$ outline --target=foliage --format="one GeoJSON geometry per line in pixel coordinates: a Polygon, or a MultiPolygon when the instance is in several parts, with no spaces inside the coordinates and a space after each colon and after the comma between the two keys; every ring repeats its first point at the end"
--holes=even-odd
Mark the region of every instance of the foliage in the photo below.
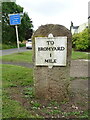
{"type": "Polygon", "coordinates": [[[16,45],[12,45],[2,44],[2,48],[0,48],[0,49],[4,50],[2,49],[7,49],[16,48],[16,45]]]}
{"type": "Polygon", "coordinates": [[[79,33],[73,35],[73,42],[72,40],[73,44],[73,48],[75,48],[75,50],[88,50],[90,48],[90,44],[89,41],[90,37],[88,33],[89,31],[87,27],[86,29],[79,33]]]}
{"type": "Polygon", "coordinates": [[[21,42],[27,38],[27,39],[31,37],[33,31],[32,28],[33,27],[32,22],[27,13],[23,13],[23,7],[20,6],[13,2],[3,2],[2,5],[2,43],[11,45],[14,44],[16,45],[16,35],[15,26],[11,26],[9,22],[9,14],[22,13],[24,14],[20,17],[22,18],[21,21],[21,25],[18,26],[19,32],[19,41],[21,41],[21,42]],[[28,34],[28,30],[30,33],[31,34],[28,34]]]}
{"type": "Polygon", "coordinates": [[[31,28],[34,26],[31,24],[32,22],[29,17],[27,13],[25,13],[24,12],[23,17],[21,22],[23,23],[19,26],[19,35],[20,41],[23,41],[25,39],[26,40],[30,38],[31,38],[33,31],[31,28]]]}
{"type": "MultiPolygon", "coordinates": [[[[8,44],[0,44],[0,50],[10,49],[15,48],[17,48],[17,46],[13,44],[12,45],[8,44]]],[[[20,48],[21,47],[25,47],[25,43],[19,43],[20,48]]]]}

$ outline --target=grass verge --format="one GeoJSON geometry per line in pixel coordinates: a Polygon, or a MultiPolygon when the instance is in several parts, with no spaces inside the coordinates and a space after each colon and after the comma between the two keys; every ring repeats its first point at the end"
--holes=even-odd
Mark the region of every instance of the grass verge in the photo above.
{"type": "Polygon", "coordinates": [[[32,74],[33,76],[32,69],[26,68],[20,66],[8,65],[2,65],[2,78],[3,86],[4,88],[8,87],[23,86],[27,86],[33,84],[33,79],[32,81],[33,77],[32,74]]]}
{"type": "Polygon", "coordinates": [[[3,118],[13,118],[11,117],[18,118],[46,118],[44,117],[51,118],[73,118],[71,117],[80,118],[88,118],[88,114],[87,110],[84,110],[81,105],[81,103],[79,107],[77,107],[75,103],[75,106],[74,103],[66,101],[59,103],[55,101],[50,101],[46,103],[38,100],[35,98],[34,87],[33,74],[33,70],[29,68],[19,66],[11,65],[4,65],[3,63],[2,68],[3,66],[2,78],[3,88],[2,92],[3,98],[3,107],[2,112],[3,118]],[[74,106],[73,108],[71,107],[74,106]],[[80,106],[80,110],[79,108],[80,106]]]}
{"type": "Polygon", "coordinates": [[[3,84],[2,89],[3,87],[2,92],[2,97],[3,103],[2,112],[3,118],[9,118],[13,117],[20,118],[30,118],[34,116],[32,115],[31,115],[29,111],[28,111],[22,106],[21,106],[20,102],[17,101],[12,99],[10,95],[10,93],[9,88],[11,91],[11,88],[18,87],[26,86],[31,85],[33,84],[32,75],[32,69],[30,69],[22,67],[10,65],[2,65],[3,69],[1,70],[3,70],[2,75],[2,82],[3,84]]]}
{"type": "Polygon", "coordinates": [[[72,58],[73,60],[80,59],[90,59],[88,53],[86,52],[72,51],[72,58]]]}
{"type": "Polygon", "coordinates": [[[20,103],[16,101],[11,99],[7,92],[4,90],[3,93],[2,101],[3,101],[2,113],[2,117],[5,118],[13,118],[11,117],[20,118],[32,118],[33,117],[30,113],[30,112],[25,109],[24,109],[23,105],[22,107],[20,103]]]}
{"type": "Polygon", "coordinates": [[[32,62],[32,51],[28,51],[26,52],[16,53],[9,55],[2,56],[2,58],[0,55],[0,59],[2,59],[4,61],[17,62],[28,62],[28,63],[32,62]]]}

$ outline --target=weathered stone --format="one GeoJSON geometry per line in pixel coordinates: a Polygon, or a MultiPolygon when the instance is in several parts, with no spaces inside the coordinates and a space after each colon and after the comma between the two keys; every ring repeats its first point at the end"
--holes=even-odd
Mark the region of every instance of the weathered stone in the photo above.
{"type": "Polygon", "coordinates": [[[48,68],[48,66],[34,66],[34,73],[35,89],[35,93],[37,98],[47,100],[55,100],[59,101],[68,100],[68,88],[70,80],[70,69],[71,57],[72,41],[72,37],[70,31],[66,28],[64,26],[60,25],[46,24],[48,25],[43,25],[38,28],[35,32],[32,38],[33,42],[33,61],[35,64],[35,37],[48,37],[49,34],[52,33],[54,37],[67,36],[67,57],[66,66],[53,66],[52,69],[48,68]]]}

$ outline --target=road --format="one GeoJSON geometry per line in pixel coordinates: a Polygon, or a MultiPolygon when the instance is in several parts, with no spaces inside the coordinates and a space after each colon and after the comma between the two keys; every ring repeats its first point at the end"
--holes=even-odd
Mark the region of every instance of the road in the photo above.
{"type": "MultiPolygon", "coordinates": [[[[0,56],[7,55],[14,53],[17,53],[18,51],[18,49],[17,48],[13,48],[13,49],[1,50],[0,51],[0,56]]],[[[31,49],[26,49],[26,47],[21,47],[23,48],[20,48],[19,52],[29,51],[31,49]]]]}

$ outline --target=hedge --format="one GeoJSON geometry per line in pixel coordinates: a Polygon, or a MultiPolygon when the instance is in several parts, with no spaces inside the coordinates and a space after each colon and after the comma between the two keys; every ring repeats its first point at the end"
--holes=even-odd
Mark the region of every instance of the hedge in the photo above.
{"type": "Polygon", "coordinates": [[[73,35],[72,40],[72,45],[75,50],[83,50],[81,51],[89,50],[90,46],[90,41],[89,43],[90,37],[90,33],[89,35],[90,31],[87,27],[86,29],[79,33],[73,35]]]}

